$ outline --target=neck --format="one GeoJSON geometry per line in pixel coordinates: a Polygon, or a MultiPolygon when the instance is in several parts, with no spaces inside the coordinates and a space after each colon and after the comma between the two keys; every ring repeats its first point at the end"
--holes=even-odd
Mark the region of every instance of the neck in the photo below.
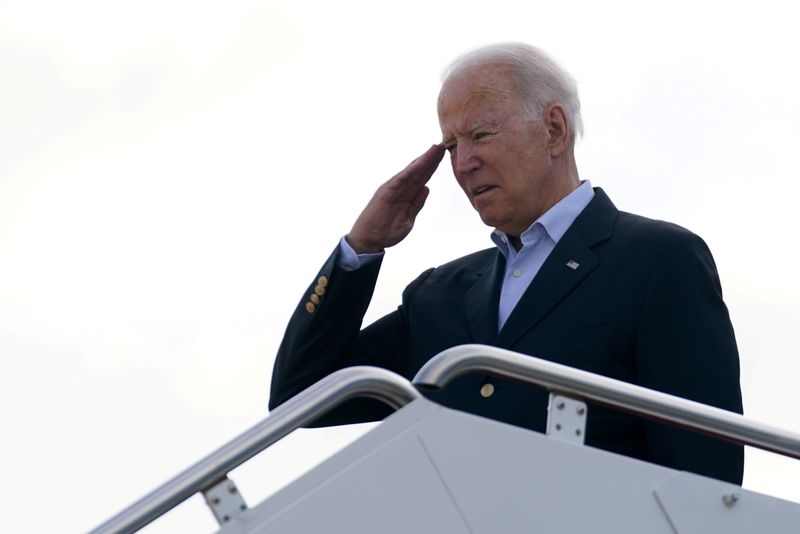
{"type": "Polygon", "coordinates": [[[559,166],[553,176],[552,186],[547,194],[546,199],[540,206],[541,212],[535,214],[531,224],[556,204],[577,189],[581,184],[574,158],[571,153],[559,166]]]}
{"type": "Polygon", "coordinates": [[[517,229],[518,234],[511,234],[506,232],[509,244],[518,252],[522,247],[521,234],[540,217],[555,205],[578,188],[581,184],[576,171],[571,177],[562,181],[563,185],[554,191],[553,197],[550,202],[545,203],[542,212],[537,214],[527,225],[525,228],[517,229]]]}

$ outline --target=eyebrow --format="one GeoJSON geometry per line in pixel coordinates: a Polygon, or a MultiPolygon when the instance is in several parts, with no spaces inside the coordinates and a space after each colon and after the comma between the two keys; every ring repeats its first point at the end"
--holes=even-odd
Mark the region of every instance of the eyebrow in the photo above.
{"type": "MultiPolygon", "coordinates": [[[[466,133],[471,135],[476,131],[488,127],[497,127],[500,122],[490,122],[482,120],[469,129],[466,133]]],[[[452,144],[456,139],[453,137],[447,138],[443,137],[442,144],[447,148],[448,144],[452,144]]]]}

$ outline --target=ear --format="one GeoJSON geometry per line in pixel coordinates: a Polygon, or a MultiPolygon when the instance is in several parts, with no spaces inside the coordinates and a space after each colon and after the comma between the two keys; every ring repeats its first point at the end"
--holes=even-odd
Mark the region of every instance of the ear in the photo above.
{"type": "Polygon", "coordinates": [[[564,154],[569,148],[571,135],[566,110],[561,104],[555,103],[546,107],[543,114],[549,137],[549,146],[551,157],[558,157],[564,154]]]}

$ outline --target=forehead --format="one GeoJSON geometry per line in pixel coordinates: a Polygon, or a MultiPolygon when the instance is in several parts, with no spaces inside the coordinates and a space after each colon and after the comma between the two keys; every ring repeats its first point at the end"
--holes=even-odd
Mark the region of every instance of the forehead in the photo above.
{"type": "Polygon", "coordinates": [[[519,93],[506,69],[495,66],[479,66],[452,75],[445,80],[440,92],[437,105],[440,122],[444,127],[444,122],[479,108],[491,108],[499,111],[513,107],[521,106],[519,93]]]}

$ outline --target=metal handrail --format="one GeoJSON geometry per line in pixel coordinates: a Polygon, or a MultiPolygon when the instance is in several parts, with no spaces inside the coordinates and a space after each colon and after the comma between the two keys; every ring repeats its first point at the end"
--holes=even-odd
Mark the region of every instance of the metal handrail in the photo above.
{"type": "Polygon", "coordinates": [[[266,418],[96,528],[90,534],[118,534],[135,532],[195,494],[211,486],[237,467],[294,430],[312,421],[346,400],[356,397],[369,397],[377,399],[397,409],[422,396],[405,378],[386,370],[367,366],[357,366],[340,370],[319,381],[273,410],[266,418]]]}
{"type": "Polygon", "coordinates": [[[483,372],[541,386],[566,395],[585,398],[606,406],[698,431],[740,444],[753,446],[800,460],[800,435],[747,419],[742,415],[614,379],[511,351],[483,345],[469,344],[447,349],[428,361],[418,372],[411,382],[420,389],[441,388],[454,378],[465,373],[483,372]]]}

